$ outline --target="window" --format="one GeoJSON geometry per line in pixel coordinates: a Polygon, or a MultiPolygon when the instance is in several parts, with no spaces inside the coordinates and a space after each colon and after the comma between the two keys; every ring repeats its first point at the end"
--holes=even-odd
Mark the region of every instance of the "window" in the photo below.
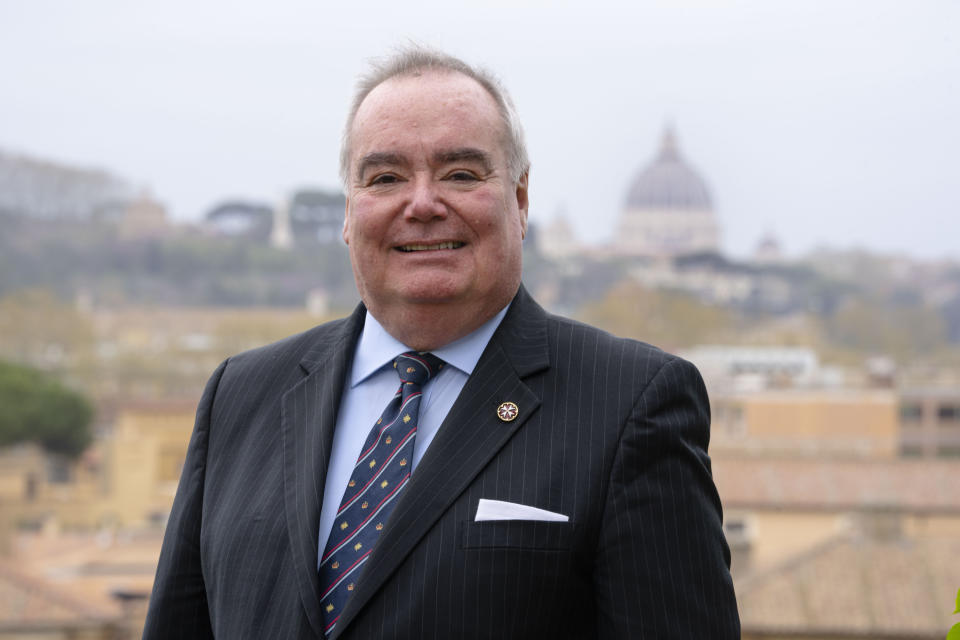
{"type": "Polygon", "coordinates": [[[36,475],[32,472],[31,472],[26,475],[24,496],[27,502],[31,502],[35,501],[37,497],[37,486],[38,484],[36,475]]]}
{"type": "Polygon", "coordinates": [[[47,479],[50,484],[68,484],[71,480],[71,471],[69,461],[65,458],[61,456],[51,455],[47,461],[47,479]]]}
{"type": "Polygon", "coordinates": [[[901,457],[918,457],[922,456],[923,451],[921,446],[913,444],[902,444],[900,449],[901,457]]]}
{"type": "Polygon", "coordinates": [[[742,407],[738,405],[725,402],[712,406],[712,422],[714,429],[726,436],[738,438],[744,436],[746,432],[742,407]]]}
{"type": "Polygon", "coordinates": [[[921,420],[922,416],[922,409],[920,405],[916,404],[903,404],[900,408],[900,419],[904,422],[917,422],[921,420]]]}
{"type": "Polygon", "coordinates": [[[728,520],[724,526],[727,535],[734,536],[741,536],[746,535],[747,529],[747,525],[745,521],[741,520],[728,520]]]}
{"type": "Polygon", "coordinates": [[[943,405],[938,408],[938,419],[942,422],[951,422],[960,424],[960,405],[943,405]]]}
{"type": "Polygon", "coordinates": [[[753,528],[750,516],[746,514],[741,513],[737,514],[728,514],[723,524],[723,530],[728,542],[732,545],[740,545],[749,544],[754,536],[753,528]]]}

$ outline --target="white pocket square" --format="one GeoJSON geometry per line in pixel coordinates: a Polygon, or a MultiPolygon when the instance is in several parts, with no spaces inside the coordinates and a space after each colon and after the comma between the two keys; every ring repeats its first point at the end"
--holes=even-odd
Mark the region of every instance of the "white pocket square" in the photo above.
{"type": "Polygon", "coordinates": [[[518,520],[555,522],[568,522],[569,518],[565,515],[521,504],[495,500],[480,499],[475,518],[475,522],[486,521],[518,520]]]}

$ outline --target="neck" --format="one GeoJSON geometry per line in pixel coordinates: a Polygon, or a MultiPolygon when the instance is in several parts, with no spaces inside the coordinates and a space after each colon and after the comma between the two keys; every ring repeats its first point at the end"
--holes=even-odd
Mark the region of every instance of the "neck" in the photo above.
{"type": "Polygon", "coordinates": [[[510,302],[512,296],[485,308],[454,306],[441,304],[433,305],[411,305],[398,311],[390,312],[367,304],[368,312],[372,314],[389,334],[404,344],[417,351],[429,351],[438,349],[475,331],[494,316],[510,302]]]}

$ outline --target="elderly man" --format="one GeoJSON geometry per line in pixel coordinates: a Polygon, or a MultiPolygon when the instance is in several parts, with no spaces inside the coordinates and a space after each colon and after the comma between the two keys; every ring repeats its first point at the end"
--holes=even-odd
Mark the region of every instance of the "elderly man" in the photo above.
{"type": "Polygon", "coordinates": [[[522,242],[527,226],[529,166],[520,127],[510,100],[494,78],[444,54],[411,48],[378,66],[361,82],[346,127],[340,165],[348,197],[343,230],[362,303],[351,316],[227,360],[215,372],[205,390],[162,551],[144,638],[737,638],[739,627],[717,497],[707,455],[709,409],[702,381],[691,364],[653,348],[544,312],[521,287],[522,242]]]}

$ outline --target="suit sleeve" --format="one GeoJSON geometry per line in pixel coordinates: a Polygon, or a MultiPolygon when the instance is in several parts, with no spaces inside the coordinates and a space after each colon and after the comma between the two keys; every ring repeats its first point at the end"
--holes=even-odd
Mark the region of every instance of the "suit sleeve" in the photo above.
{"type": "Polygon", "coordinates": [[[594,572],[599,638],[693,638],[732,639],[740,637],[739,619],[729,568],[730,554],[722,533],[721,505],[712,479],[707,449],[709,438],[709,404],[702,380],[694,365],[675,357],[662,366],[638,397],[625,424],[614,459],[600,529],[594,572]]]}
{"type": "Polygon", "coordinates": [[[195,426],[189,445],[180,481],[166,528],[143,635],[144,640],[156,640],[172,638],[190,639],[213,638],[201,565],[200,539],[205,473],[212,408],[217,388],[226,365],[226,361],[221,364],[208,381],[197,410],[195,426]]]}

